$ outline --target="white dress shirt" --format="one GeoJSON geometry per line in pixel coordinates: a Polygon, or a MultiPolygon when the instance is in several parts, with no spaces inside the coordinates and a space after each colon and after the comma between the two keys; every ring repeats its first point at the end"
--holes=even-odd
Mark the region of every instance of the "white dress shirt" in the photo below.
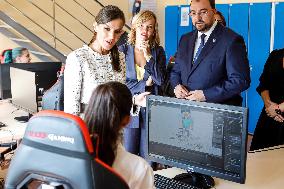
{"type": "Polygon", "coordinates": [[[131,189],[151,189],[155,188],[154,183],[154,176],[153,171],[149,164],[142,158],[136,155],[130,153],[125,150],[121,143],[118,146],[115,159],[113,164],[112,166],[115,170],[117,172],[123,177],[131,189]]]}
{"type": "Polygon", "coordinates": [[[198,49],[201,42],[201,35],[203,34],[207,35],[206,36],[204,40],[204,45],[205,45],[210,36],[212,32],[215,28],[218,22],[216,21],[215,21],[212,26],[208,31],[203,33],[199,31],[198,32],[198,36],[195,42],[194,52],[194,56],[193,56],[194,58],[196,54],[198,49]]]}

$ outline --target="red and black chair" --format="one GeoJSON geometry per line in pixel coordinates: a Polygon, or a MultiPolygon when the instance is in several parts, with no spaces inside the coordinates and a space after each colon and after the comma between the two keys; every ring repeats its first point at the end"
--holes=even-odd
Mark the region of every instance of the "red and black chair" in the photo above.
{"type": "Polygon", "coordinates": [[[26,188],[43,188],[39,186],[47,185],[48,187],[70,189],[105,189],[112,188],[125,189],[129,188],[127,184],[118,173],[116,173],[113,169],[96,158],[93,144],[94,142],[90,136],[86,125],[81,118],[76,116],[59,111],[49,110],[38,112],[29,121],[24,136],[10,164],[5,183],[5,189],[26,188]]]}

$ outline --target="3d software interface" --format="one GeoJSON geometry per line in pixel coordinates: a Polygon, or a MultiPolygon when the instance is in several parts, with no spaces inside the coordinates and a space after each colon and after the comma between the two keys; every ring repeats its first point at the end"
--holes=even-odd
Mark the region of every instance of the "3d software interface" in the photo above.
{"type": "Polygon", "coordinates": [[[175,103],[169,103],[161,101],[153,101],[149,103],[150,108],[149,115],[149,153],[154,156],[161,158],[194,166],[198,166],[200,165],[238,174],[240,172],[241,144],[242,112],[218,109],[214,108],[175,103]]]}

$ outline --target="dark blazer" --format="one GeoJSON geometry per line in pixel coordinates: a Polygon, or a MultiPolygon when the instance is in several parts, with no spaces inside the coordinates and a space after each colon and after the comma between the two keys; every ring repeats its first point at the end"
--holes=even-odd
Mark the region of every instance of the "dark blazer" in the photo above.
{"type": "Polygon", "coordinates": [[[283,102],[284,102],[284,72],[283,63],[284,53],[284,49],[280,49],[278,50],[273,50],[270,54],[264,66],[263,72],[262,73],[259,79],[260,83],[256,89],[260,96],[261,94],[264,90],[268,90],[271,101],[279,104],[283,102]]]}
{"type": "MultiPolygon", "coordinates": [[[[269,96],[272,102],[279,104],[284,102],[284,72],[283,63],[284,53],[284,49],[278,49],[280,50],[275,50],[271,52],[266,62],[262,73],[259,79],[259,84],[256,90],[261,96],[261,92],[268,90],[269,92],[269,96]]],[[[284,144],[284,123],[279,122],[274,120],[273,118],[269,117],[265,111],[265,106],[264,106],[258,120],[254,133],[250,148],[250,150],[255,150],[284,144]]]]}
{"type": "MultiPolygon", "coordinates": [[[[165,52],[163,48],[164,47],[159,46],[151,49],[151,53],[152,57],[149,62],[146,62],[146,64],[144,68],[145,72],[143,80],[139,81],[137,80],[137,76],[135,68],[134,57],[134,46],[128,44],[124,44],[124,45],[119,46],[119,50],[125,54],[126,70],[126,84],[130,90],[132,94],[132,95],[141,93],[146,91],[147,87],[146,86],[146,82],[150,74],[154,82],[154,84],[148,91],[150,90],[151,94],[157,95],[161,95],[162,91],[161,86],[163,83],[165,79],[166,67],[166,63],[165,52]]],[[[138,116],[134,117],[132,117],[132,120],[130,125],[128,126],[131,128],[137,128],[139,127],[138,120],[138,116]]]]}
{"type": "Polygon", "coordinates": [[[250,84],[250,74],[245,43],[242,37],[231,30],[217,23],[217,25],[211,34],[195,63],[192,64],[195,42],[198,35],[197,29],[182,36],[179,45],[175,60],[175,64],[171,72],[171,83],[173,87],[181,84],[188,88],[188,90],[203,90],[207,102],[231,104],[232,105],[239,105],[241,101],[240,93],[248,88],[250,84]]]}

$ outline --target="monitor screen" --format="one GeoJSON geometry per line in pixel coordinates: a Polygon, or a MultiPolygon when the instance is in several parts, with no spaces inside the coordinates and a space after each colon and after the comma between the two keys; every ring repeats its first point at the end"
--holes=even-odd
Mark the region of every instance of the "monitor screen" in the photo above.
{"type": "Polygon", "coordinates": [[[36,73],[34,72],[24,70],[16,68],[11,67],[10,70],[11,83],[12,103],[13,104],[19,108],[20,108],[31,114],[33,114],[37,112],[38,111],[37,96],[36,77],[36,73]]]}
{"type": "Polygon", "coordinates": [[[195,102],[187,100],[165,97],[149,95],[147,98],[146,119],[147,139],[147,159],[156,162],[167,165],[184,169],[190,172],[194,172],[212,176],[240,183],[244,183],[245,179],[246,165],[247,117],[248,112],[247,108],[217,104],[201,102],[195,102]]]}
{"type": "Polygon", "coordinates": [[[11,88],[10,69],[11,67],[18,68],[38,73],[40,73],[38,75],[42,78],[36,79],[40,82],[37,83],[39,87],[41,87],[47,89],[49,88],[56,82],[57,78],[57,72],[60,70],[61,66],[61,62],[38,62],[36,63],[18,63],[0,64],[0,98],[4,99],[11,98],[11,88]]]}

